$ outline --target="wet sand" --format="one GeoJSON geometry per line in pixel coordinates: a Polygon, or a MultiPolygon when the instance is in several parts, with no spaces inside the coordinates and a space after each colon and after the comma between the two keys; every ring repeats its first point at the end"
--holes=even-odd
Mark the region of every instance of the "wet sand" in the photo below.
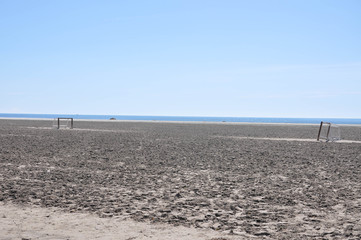
{"type": "MultiPolygon", "coordinates": [[[[184,227],[190,231],[207,231],[206,235],[196,235],[203,239],[221,238],[228,239],[338,239],[361,239],[361,143],[361,126],[341,126],[341,137],[352,142],[334,143],[323,143],[306,140],[317,138],[318,125],[244,124],[219,124],[140,122],[97,122],[75,121],[73,130],[56,130],[51,128],[52,121],[26,120],[1,120],[0,122],[0,217],[4,216],[0,222],[11,222],[5,212],[6,207],[19,210],[18,218],[27,209],[56,209],[72,216],[82,225],[83,214],[89,214],[93,217],[117,223],[131,221],[152,226],[184,227]],[[299,141],[291,139],[304,139],[299,141]]],[[[11,239],[15,224],[0,228],[0,239],[11,239]]],[[[143,235],[123,235],[119,239],[148,239],[143,235]]],[[[69,236],[59,235],[57,239],[82,239],[81,235],[71,235],[69,230],[69,236]]],[[[148,238],[158,239],[155,230],[148,238]]],[[[31,234],[22,229],[18,229],[19,234],[31,234]]],[[[186,239],[178,235],[174,235],[172,239],[186,239]]],[[[84,234],[90,230],[86,228],[81,230],[84,234]]],[[[130,233],[131,229],[118,231],[130,233]]],[[[46,239],[36,236],[32,239],[46,239]]],[[[39,212],[34,218],[42,216],[39,212]]]]}

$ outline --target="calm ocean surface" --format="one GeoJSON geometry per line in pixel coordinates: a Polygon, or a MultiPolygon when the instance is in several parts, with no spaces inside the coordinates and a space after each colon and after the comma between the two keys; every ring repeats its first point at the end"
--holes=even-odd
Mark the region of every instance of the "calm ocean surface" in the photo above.
{"type": "Polygon", "coordinates": [[[173,116],[139,116],[117,115],[81,115],[47,114],[22,114],[0,113],[0,118],[37,118],[52,119],[60,117],[68,117],[76,119],[110,120],[110,118],[115,118],[118,120],[146,120],[153,121],[151,120],[162,121],[187,121],[210,122],[241,122],[264,123],[313,123],[317,124],[322,121],[326,121],[331,122],[337,124],[361,124],[361,119],[341,118],[268,118],[246,117],[189,117],[179,116],[181,117],[173,116]]]}

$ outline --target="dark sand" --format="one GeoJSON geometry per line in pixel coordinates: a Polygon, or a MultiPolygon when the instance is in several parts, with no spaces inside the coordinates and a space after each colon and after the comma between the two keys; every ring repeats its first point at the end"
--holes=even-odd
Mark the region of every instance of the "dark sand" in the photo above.
{"type": "MultiPolygon", "coordinates": [[[[131,219],[151,223],[160,223],[215,230],[222,233],[225,239],[245,236],[264,239],[361,239],[361,143],[327,143],[300,141],[279,141],[253,138],[289,138],[316,139],[318,125],[236,124],[133,122],[97,122],[75,121],[75,130],[51,130],[52,121],[8,120],[1,119],[0,125],[0,202],[7,204],[61,208],[66,212],[94,213],[105,218],[131,219]]],[[[342,139],[361,141],[361,126],[341,126],[342,139]]]]}

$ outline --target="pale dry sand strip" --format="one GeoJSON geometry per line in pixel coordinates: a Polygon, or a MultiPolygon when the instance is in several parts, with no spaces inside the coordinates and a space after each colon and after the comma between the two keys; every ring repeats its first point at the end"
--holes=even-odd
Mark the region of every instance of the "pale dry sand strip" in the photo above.
{"type": "Polygon", "coordinates": [[[95,215],[83,213],[66,213],[54,208],[46,208],[23,206],[0,202],[0,240],[21,239],[43,239],[41,240],[68,239],[74,240],[81,239],[97,239],[142,240],[154,239],[161,240],[175,240],[179,239],[186,240],[208,240],[225,239],[229,240],[242,239],[250,239],[250,236],[245,237],[239,236],[221,235],[223,234],[212,230],[205,230],[183,227],[176,227],[164,224],[153,224],[128,220],[122,220],[114,218],[100,218],[95,215]]]}
{"type": "Polygon", "coordinates": [[[95,129],[77,128],[72,128],[74,129],[66,128],[62,128],[58,129],[55,127],[26,127],[24,128],[33,129],[40,129],[53,130],[51,129],[58,130],[62,130],[79,131],[83,131],[100,132],[108,132],[125,133],[132,133],[137,131],[131,130],[115,130],[99,129],[95,129]]]}
{"type": "MultiPolygon", "coordinates": [[[[239,139],[254,140],[261,140],[278,141],[291,141],[308,142],[325,142],[324,140],[320,141],[318,141],[315,139],[310,139],[292,138],[271,138],[253,137],[243,137],[233,136],[229,137],[225,136],[220,136],[222,137],[239,139]]],[[[351,140],[339,140],[334,142],[335,143],[357,143],[361,144],[361,141],[351,140]]]]}

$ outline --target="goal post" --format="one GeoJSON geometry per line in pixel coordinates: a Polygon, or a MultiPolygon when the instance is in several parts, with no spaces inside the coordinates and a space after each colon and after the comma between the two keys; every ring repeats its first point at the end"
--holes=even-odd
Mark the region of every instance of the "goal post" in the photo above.
{"type": "Polygon", "coordinates": [[[341,139],[340,129],[338,125],[329,122],[325,122],[321,121],[318,133],[317,140],[317,141],[324,140],[327,142],[332,141],[342,140],[341,139]]]}
{"type": "Polygon", "coordinates": [[[53,123],[53,127],[59,129],[64,128],[68,129],[67,128],[73,129],[73,118],[55,118],[53,123]]]}

